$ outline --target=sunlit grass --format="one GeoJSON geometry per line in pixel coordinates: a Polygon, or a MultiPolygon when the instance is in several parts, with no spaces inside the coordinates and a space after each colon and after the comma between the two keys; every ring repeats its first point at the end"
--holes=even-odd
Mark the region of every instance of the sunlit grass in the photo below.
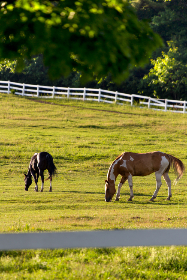
{"type": "Polygon", "coordinates": [[[60,250],[43,250],[12,252],[2,252],[0,260],[0,271],[2,279],[70,279],[153,279],[169,279],[171,280],[186,279],[187,274],[186,270],[187,262],[187,252],[186,248],[180,247],[179,248],[173,247],[168,248],[164,247],[158,248],[153,247],[149,248],[141,248],[92,249],[60,250]]]}
{"type": "MultiPolygon", "coordinates": [[[[131,202],[127,202],[129,195],[129,188],[127,182],[122,188],[120,201],[108,203],[104,202],[104,184],[110,164],[116,157],[124,151],[143,152],[158,150],[171,154],[181,159],[186,166],[187,161],[186,130],[187,116],[182,114],[167,113],[125,106],[110,105],[93,102],[80,102],[68,100],[49,100],[47,104],[12,95],[0,94],[0,164],[1,170],[0,191],[1,195],[0,206],[0,232],[22,232],[76,230],[162,228],[187,227],[187,217],[186,174],[172,189],[173,196],[171,201],[166,201],[167,193],[167,187],[164,180],[155,203],[149,201],[156,187],[155,174],[145,177],[133,177],[135,199],[131,202]],[[35,193],[33,183],[28,192],[24,192],[24,177],[23,173],[27,172],[30,159],[33,154],[40,151],[47,151],[52,154],[57,170],[57,175],[53,180],[53,192],[49,193],[49,181],[45,181],[43,193],[35,193]]],[[[71,250],[3,252],[0,259],[0,267],[1,279],[75,279],[185,279],[186,271],[186,256],[187,252],[185,248],[120,248],[122,249],[90,250],[85,249],[71,250]]],[[[176,175],[170,171],[170,177],[173,183],[176,175]]]]}
{"type": "MultiPolygon", "coordinates": [[[[173,196],[171,202],[165,201],[167,194],[167,188],[164,180],[155,203],[148,202],[154,191],[156,183],[154,174],[146,177],[133,177],[135,196],[133,202],[127,202],[129,195],[129,188],[127,183],[123,186],[119,202],[104,203],[104,183],[110,163],[123,151],[146,152],[157,150],[172,154],[186,163],[187,156],[186,139],[186,125],[187,119],[186,115],[158,112],[152,110],[105,104],[64,100],[50,100],[48,104],[36,102],[32,100],[11,95],[0,94],[1,106],[0,117],[1,135],[0,144],[1,148],[0,161],[2,179],[0,183],[1,199],[1,213],[0,232],[14,231],[60,230],[95,229],[130,228],[181,227],[186,227],[186,175],[172,188],[173,196]],[[24,191],[23,173],[27,171],[29,162],[32,155],[40,151],[47,151],[52,154],[58,170],[57,175],[53,180],[53,192],[48,194],[49,182],[45,182],[44,193],[34,193],[34,184],[30,187],[28,192],[24,191]]],[[[173,182],[176,175],[171,172],[170,176],[173,182]]]]}

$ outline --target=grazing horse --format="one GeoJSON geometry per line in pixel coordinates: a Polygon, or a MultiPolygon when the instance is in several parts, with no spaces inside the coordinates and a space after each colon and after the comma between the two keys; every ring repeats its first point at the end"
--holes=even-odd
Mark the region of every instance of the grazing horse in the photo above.
{"type": "Polygon", "coordinates": [[[56,168],[53,162],[53,158],[52,157],[49,153],[45,152],[41,152],[39,153],[35,153],[31,158],[27,174],[23,174],[25,175],[25,180],[24,178],[25,184],[25,191],[28,191],[29,186],[32,184],[32,176],[33,176],[35,183],[35,191],[38,192],[38,184],[37,186],[39,175],[41,176],[42,184],[41,188],[41,192],[43,192],[44,180],[44,170],[48,169],[50,182],[50,187],[49,191],[52,192],[52,175],[54,175],[56,170],[56,168]]]}
{"type": "Polygon", "coordinates": [[[133,187],[132,176],[144,176],[149,175],[154,172],[156,177],[156,189],[150,201],[154,201],[161,186],[161,176],[163,175],[168,187],[168,194],[167,201],[172,197],[171,190],[171,181],[168,175],[171,166],[178,175],[176,182],[181,178],[185,170],[184,163],[183,165],[182,161],[171,155],[157,151],[153,152],[147,153],[140,153],[125,152],[121,155],[116,158],[113,162],[109,168],[107,176],[107,180],[105,180],[105,201],[109,203],[116,192],[115,185],[116,178],[119,174],[122,176],[121,180],[118,186],[118,189],[115,200],[118,201],[120,197],[120,191],[122,186],[127,179],[129,184],[130,192],[130,197],[127,201],[131,201],[134,196],[133,191],[133,187]]]}

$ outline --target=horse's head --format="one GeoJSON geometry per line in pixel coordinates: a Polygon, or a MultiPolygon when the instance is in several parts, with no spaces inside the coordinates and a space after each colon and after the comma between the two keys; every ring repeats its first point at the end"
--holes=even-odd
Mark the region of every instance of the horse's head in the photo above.
{"type": "Polygon", "coordinates": [[[25,180],[24,178],[25,184],[25,191],[28,191],[29,186],[32,184],[32,178],[31,174],[26,174],[28,175],[24,174],[25,176],[25,180]]]}
{"type": "Polygon", "coordinates": [[[115,185],[115,183],[110,182],[106,180],[105,181],[105,200],[106,202],[110,202],[112,199],[112,198],[116,192],[115,185]]]}

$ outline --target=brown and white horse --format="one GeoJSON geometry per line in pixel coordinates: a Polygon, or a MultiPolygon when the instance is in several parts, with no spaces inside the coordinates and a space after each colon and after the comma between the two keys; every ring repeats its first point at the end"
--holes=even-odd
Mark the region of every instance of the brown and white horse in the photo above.
{"type": "Polygon", "coordinates": [[[121,180],[118,186],[118,189],[115,200],[118,201],[120,197],[120,191],[122,186],[127,179],[129,184],[130,192],[130,197],[127,201],[131,201],[134,196],[133,191],[133,187],[132,176],[145,176],[149,175],[154,172],[156,177],[156,189],[150,201],[154,201],[161,186],[161,176],[163,175],[168,187],[168,194],[167,201],[172,197],[171,190],[171,181],[168,175],[171,166],[178,175],[176,181],[180,179],[183,174],[185,169],[184,165],[181,160],[171,155],[157,151],[153,152],[145,153],[140,153],[125,152],[121,155],[116,158],[113,162],[109,168],[107,176],[107,180],[105,180],[105,201],[109,203],[116,192],[115,185],[116,178],[119,174],[122,176],[121,180]]]}

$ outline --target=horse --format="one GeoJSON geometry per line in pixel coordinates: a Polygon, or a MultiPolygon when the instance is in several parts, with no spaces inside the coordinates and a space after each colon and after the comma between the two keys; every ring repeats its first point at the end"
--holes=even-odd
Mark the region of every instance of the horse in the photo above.
{"type": "Polygon", "coordinates": [[[49,176],[47,180],[50,179],[50,186],[49,191],[52,192],[52,175],[54,175],[56,171],[56,167],[53,162],[53,158],[49,153],[45,152],[41,152],[39,153],[35,153],[32,157],[30,161],[30,162],[27,174],[23,174],[25,175],[25,180],[24,178],[25,184],[25,191],[28,191],[29,186],[32,184],[32,177],[34,178],[35,184],[35,191],[38,192],[38,184],[37,186],[39,176],[41,176],[42,185],[41,188],[41,192],[43,192],[44,186],[44,170],[46,170],[47,169],[49,173],[49,176]]]}
{"type": "Polygon", "coordinates": [[[184,165],[181,160],[171,155],[157,151],[153,152],[145,153],[141,153],[125,152],[117,157],[112,163],[109,168],[107,176],[107,180],[105,180],[105,201],[110,202],[116,192],[115,185],[116,178],[119,174],[122,176],[119,184],[118,189],[115,200],[119,202],[121,186],[128,180],[130,191],[130,198],[127,200],[131,202],[134,196],[133,191],[133,185],[132,176],[146,176],[151,174],[155,171],[156,183],[156,189],[150,201],[154,201],[162,184],[161,179],[162,174],[164,178],[168,187],[168,194],[167,201],[172,197],[171,188],[171,181],[168,175],[171,166],[175,172],[178,176],[175,181],[176,183],[182,177],[185,170],[184,165]]]}

